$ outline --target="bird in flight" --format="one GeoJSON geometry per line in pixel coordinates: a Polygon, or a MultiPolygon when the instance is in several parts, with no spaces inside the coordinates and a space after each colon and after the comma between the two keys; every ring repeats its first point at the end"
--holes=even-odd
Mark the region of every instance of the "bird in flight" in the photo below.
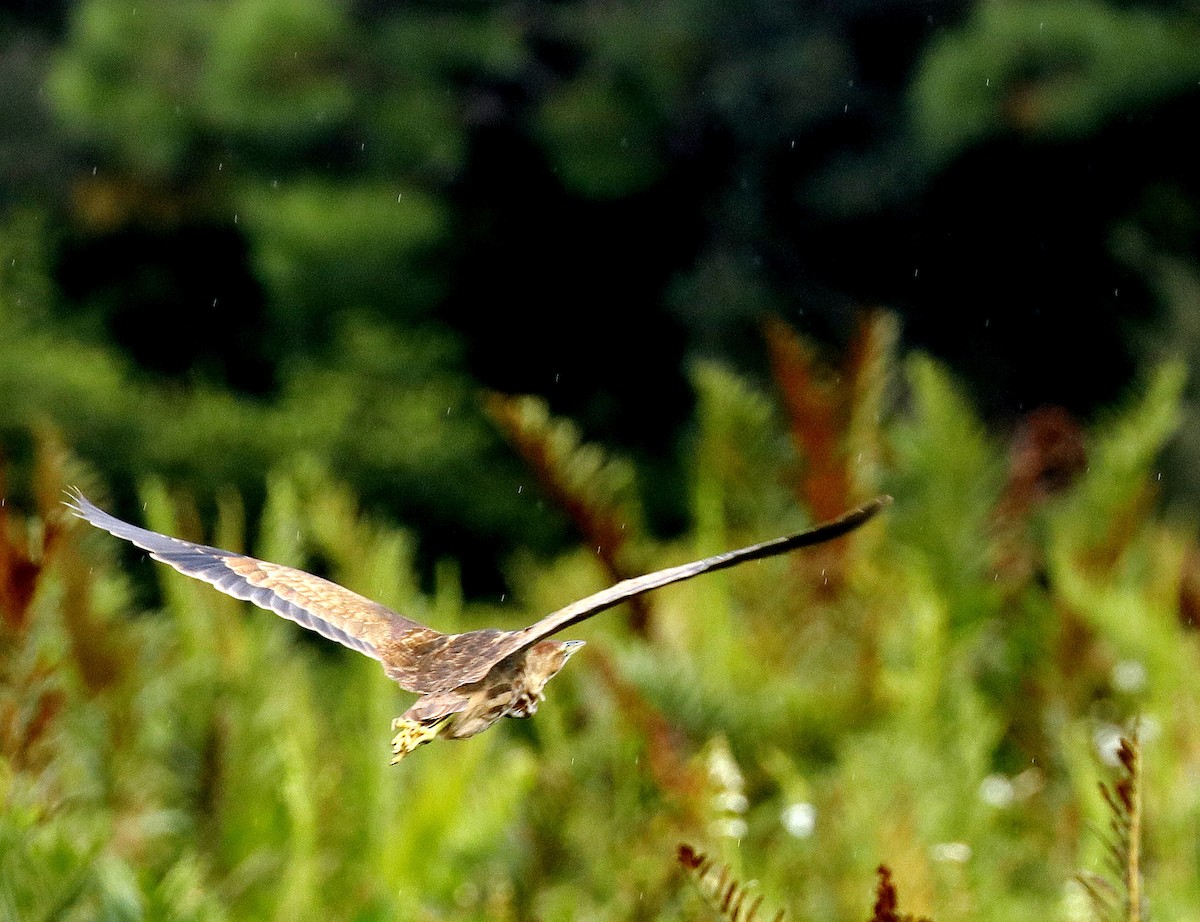
{"type": "Polygon", "coordinates": [[[535,714],[544,696],[544,687],[585,642],[550,640],[553,635],[637,595],[702,574],[832,540],[858,528],[891,502],[891,497],[880,496],[834,519],[804,531],[622,581],[565,607],[520,630],[485,629],[445,635],[334,583],[304,571],[172,537],[135,526],[104,512],[75,489],[66,504],[76,516],[148,552],[149,556],[238,599],[248,601],[380,662],[387,676],[421,697],[400,717],[393,720],[392,764],[433,738],[464,739],[480,733],[504,717],[525,719],[535,714]]]}

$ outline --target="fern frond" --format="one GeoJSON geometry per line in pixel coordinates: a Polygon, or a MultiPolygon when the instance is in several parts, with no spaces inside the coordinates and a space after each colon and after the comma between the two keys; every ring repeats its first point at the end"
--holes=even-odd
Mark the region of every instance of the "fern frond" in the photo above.
{"type": "MultiPolygon", "coordinates": [[[[638,532],[638,517],[629,499],[633,482],[632,467],[607,456],[598,446],[583,443],[577,430],[569,421],[552,417],[544,401],[530,396],[515,397],[492,393],[487,396],[484,408],[532,472],[542,490],[554,505],[566,514],[587,544],[593,547],[609,581],[614,583],[636,574],[626,559],[629,539],[638,532]]],[[[648,633],[651,609],[649,600],[640,597],[629,600],[631,628],[640,635],[648,633]]]]}
{"type": "Polygon", "coordinates": [[[1108,875],[1082,872],[1076,878],[1088,895],[1096,918],[1106,922],[1142,922],[1141,855],[1142,809],[1141,804],[1141,753],[1139,737],[1136,728],[1131,737],[1120,739],[1116,755],[1120,765],[1118,777],[1111,785],[1103,782],[1098,785],[1109,814],[1109,836],[1104,841],[1108,875]]]}
{"type": "MultiPolygon", "coordinates": [[[[29,608],[41,574],[41,565],[23,526],[22,522],[14,516],[8,503],[4,502],[0,504],[0,618],[8,632],[21,633],[26,629],[29,608]]],[[[6,497],[3,462],[0,460],[0,497],[6,497]]]]}
{"type": "Polygon", "coordinates": [[[682,731],[648,700],[640,688],[622,675],[609,656],[600,650],[591,660],[593,670],[618,705],[622,719],[636,728],[640,737],[645,740],[647,763],[658,787],[686,809],[697,801],[697,795],[705,789],[704,779],[695,767],[685,758],[684,745],[685,740],[682,731]]]}
{"type": "Polygon", "coordinates": [[[836,510],[849,506],[850,488],[842,443],[846,420],[848,401],[839,389],[838,375],[820,365],[814,352],[793,330],[777,318],[768,318],[763,327],[773,377],[777,385],[793,442],[806,467],[797,489],[798,498],[820,521],[836,514],[836,510]]]}
{"type": "Polygon", "coordinates": [[[849,349],[848,374],[850,381],[850,402],[845,440],[848,482],[856,495],[869,495],[879,490],[879,481],[883,460],[881,424],[887,409],[889,384],[894,378],[900,332],[899,322],[895,315],[883,310],[872,310],[862,314],[849,349]]]}
{"type": "Polygon", "coordinates": [[[763,325],[772,374],[780,396],[793,444],[805,465],[805,472],[797,486],[797,498],[821,520],[850,505],[859,493],[875,491],[880,452],[879,425],[882,416],[886,384],[891,372],[898,329],[893,317],[879,310],[862,315],[843,368],[826,366],[798,334],[780,320],[771,317],[763,325]]]}
{"type": "Polygon", "coordinates": [[[924,917],[917,918],[910,914],[900,914],[899,908],[898,890],[893,882],[891,869],[886,864],[880,864],[877,869],[878,880],[876,890],[876,898],[873,908],[873,914],[868,922],[932,922],[928,918],[924,917]]]}
{"type": "Polygon", "coordinates": [[[66,453],[55,433],[46,426],[36,433],[33,478],[33,498],[37,519],[23,520],[15,516],[8,500],[7,478],[4,458],[0,454],[0,620],[8,629],[21,632],[26,629],[31,603],[54,557],[65,530],[65,520],[61,510],[61,485],[64,481],[66,453]]]}
{"type": "MultiPolygon", "coordinates": [[[[715,862],[711,857],[687,844],[678,846],[677,859],[708,904],[720,917],[731,922],[765,922],[766,917],[758,915],[765,898],[760,894],[752,894],[750,886],[738,880],[726,865],[715,862]]],[[[786,910],[780,909],[771,918],[771,922],[782,922],[786,917],[786,910]]]]}

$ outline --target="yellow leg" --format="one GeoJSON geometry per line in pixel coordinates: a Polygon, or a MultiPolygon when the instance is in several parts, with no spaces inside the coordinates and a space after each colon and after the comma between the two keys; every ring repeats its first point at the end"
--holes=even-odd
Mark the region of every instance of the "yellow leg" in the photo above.
{"type": "Polygon", "coordinates": [[[434,740],[443,728],[443,721],[437,721],[433,723],[427,723],[401,718],[397,718],[392,721],[392,729],[398,731],[392,741],[393,757],[389,763],[393,765],[397,764],[407,755],[420,746],[434,740]]]}

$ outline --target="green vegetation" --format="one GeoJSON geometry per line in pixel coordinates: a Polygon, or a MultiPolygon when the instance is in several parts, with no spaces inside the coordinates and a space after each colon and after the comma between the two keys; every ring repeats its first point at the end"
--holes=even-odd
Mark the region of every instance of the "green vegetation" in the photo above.
{"type": "Polygon", "coordinates": [[[975,7],[969,23],[934,42],[925,55],[922,73],[912,88],[916,127],[928,154],[935,158],[949,158],[992,137],[1007,135],[1064,139],[1087,136],[1114,119],[1127,117],[1151,100],[1180,93],[1200,79],[1200,31],[1192,19],[1159,16],[1148,8],[1124,8],[1090,0],[1057,0],[1052,2],[982,3],[975,7]]]}
{"type": "MultiPolygon", "coordinates": [[[[353,481],[373,504],[381,501],[441,528],[464,522],[487,543],[525,533],[533,543],[549,517],[517,494],[523,474],[481,412],[474,387],[461,368],[459,342],[444,329],[419,325],[401,331],[357,314],[343,318],[328,336],[326,358],[289,362],[277,394],[266,400],[200,380],[183,387],[146,374],[119,348],[97,332],[65,326],[54,316],[50,284],[41,265],[45,246],[43,226],[32,214],[17,214],[0,235],[0,394],[0,446],[18,462],[19,485],[25,485],[32,448],[30,433],[47,424],[68,435],[74,449],[120,487],[153,471],[193,485],[207,498],[230,486],[260,502],[263,473],[292,461],[297,451],[337,470],[344,481],[353,481]]],[[[310,285],[313,260],[297,255],[306,245],[295,232],[289,242],[280,222],[280,244],[261,255],[262,271],[300,289],[310,285]]],[[[312,247],[328,252],[328,241],[312,247]]]]}
{"type": "MultiPolygon", "coordinates": [[[[1101,866],[1106,806],[1095,790],[1120,729],[1140,718],[1146,899],[1160,918],[1180,918],[1199,902],[1194,755],[1200,708],[1190,687],[1200,656],[1189,622],[1195,548],[1153,512],[1157,453],[1173,426],[1184,376],[1166,365],[1086,440],[1087,462],[1058,479],[1047,476],[1052,458],[1005,450],[988,437],[958,388],[934,362],[917,356],[897,370],[891,360],[858,363],[851,418],[876,417],[868,402],[902,383],[911,404],[868,431],[843,430],[835,461],[853,472],[866,452],[884,460],[860,478],[897,496],[889,515],[840,544],[687,583],[651,598],[641,631],[613,613],[571,632],[593,642],[551,685],[549,699],[533,721],[509,722],[465,743],[437,743],[388,768],[388,723],[406,699],[368,659],[302,637],[293,626],[157,566],[161,598],[149,602],[129,578],[152,564],[118,559],[118,543],[63,517],[58,489],[72,481],[103,500],[103,485],[47,438],[39,442],[36,512],[0,508],[0,917],[18,919],[686,919],[703,917],[712,888],[690,886],[675,857],[679,842],[695,843],[731,874],[798,919],[863,918],[877,864],[886,863],[906,909],[941,922],[1090,917],[1086,891],[1075,872],[1101,866]]],[[[442,629],[525,622],[607,581],[591,547],[546,562],[515,558],[510,573],[518,598],[499,605],[464,604],[453,567],[439,566],[436,590],[423,595],[413,578],[410,538],[360,512],[353,495],[317,462],[283,465],[268,479],[262,523],[250,534],[238,495],[224,491],[208,530],[187,498],[145,479],[140,491],[148,526],[329,573],[351,587],[442,629]]],[[[805,524],[786,495],[814,473],[775,403],[717,367],[698,367],[693,498],[697,531],[669,545],[631,538],[642,566],[660,566],[805,524]]],[[[626,467],[607,464],[532,404],[508,404],[507,427],[531,445],[545,438],[538,475],[598,520],[629,503],[626,467]]],[[[822,394],[791,391],[779,406],[818,405],[822,394]]]]}
{"type": "Polygon", "coordinates": [[[1199,548],[1193,523],[1200,498],[1200,386],[1177,356],[1200,362],[1200,198],[1192,148],[1200,75],[1197,17],[1187,4],[1056,0],[873,4],[417,0],[406,4],[335,0],[49,0],[0,12],[0,75],[11,103],[0,115],[0,920],[244,920],[852,920],[880,922],[1134,919],[1191,919],[1200,903],[1199,548]],[[462,743],[437,742],[389,768],[389,723],[409,702],[373,663],[165,569],[63,514],[66,485],[147,526],[311,569],[444,630],[521,625],[618,579],[805,527],[881,491],[897,499],[886,515],[839,544],[723,572],[631,603],[571,632],[592,642],[552,684],[542,712],[462,743]],[[797,328],[847,357],[833,368],[797,328]]]}

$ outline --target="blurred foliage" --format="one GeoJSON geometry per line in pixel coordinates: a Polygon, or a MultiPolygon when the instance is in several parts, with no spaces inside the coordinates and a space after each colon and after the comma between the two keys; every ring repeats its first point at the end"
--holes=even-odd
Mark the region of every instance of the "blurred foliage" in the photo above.
{"type": "Polygon", "coordinates": [[[863,918],[879,865],[876,915],[905,911],[942,921],[1089,917],[1077,870],[1104,866],[1106,806],[1095,790],[1130,720],[1140,715],[1144,896],[1160,917],[1184,917],[1200,904],[1195,623],[1200,616],[1200,553],[1191,532],[1157,513],[1162,490],[1194,483],[1196,388],[1173,357],[1198,353],[1194,128],[1200,42],[1187,4],[1072,2],[869,4],[500,2],[333,0],[83,0],[1,17],[0,66],[15,102],[0,123],[0,447],[11,462],[0,490],[0,919],[692,919],[726,904],[675,865],[680,841],[796,919],[863,918]],[[387,767],[387,721],[406,704],[376,666],[131,555],[64,517],[58,499],[68,483],[149,526],[318,570],[444,630],[525,623],[610,581],[808,525],[882,489],[898,498],[886,517],[845,542],[688,583],[579,629],[593,644],[557,680],[539,717],[387,767]],[[899,323],[846,305],[887,302],[907,314],[906,336],[959,359],[978,392],[929,354],[899,355],[899,323]],[[1029,401],[1096,407],[1130,376],[1134,355],[1143,367],[1120,404],[1086,426],[1062,409],[1024,414],[1029,401]],[[836,365],[792,327],[850,345],[836,365]],[[546,561],[571,525],[583,547],[546,561]],[[985,420],[1022,413],[1008,437],[985,420]],[[542,398],[479,396],[480,385],[542,398]],[[596,438],[630,445],[614,459],[596,438]]]}
{"type": "MultiPolygon", "coordinates": [[[[695,888],[675,863],[679,842],[690,842],[730,882],[757,880],[742,896],[814,921],[864,917],[877,865],[888,865],[875,913],[894,909],[896,887],[913,915],[944,921],[1090,917],[1077,869],[1100,866],[1106,805],[1095,789],[1122,727],[1139,718],[1144,892],[1156,916],[1183,918],[1200,899],[1195,857],[1200,711],[1189,686],[1200,659],[1189,611],[1196,543],[1155,515],[1156,457],[1177,419],[1183,373],[1167,364],[1085,438],[1087,460],[1064,477],[1026,476],[1054,459],[989,438],[959,387],[934,361],[875,362],[848,415],[862,420],[869,396],[902,385],[908,408],[842,431],[822,463],[858,468],[860,451],[879,453],[858,489],[887,488],[898,501],[879,522],[835,545],[732,570],[652,596],[646,632],[602,616],[574,632],[593,643],[553,684],[540,714],[462,743],[435,743],[393,769],[387,766],[388,720],[406,704],[373,662],[326,643],[304,643],[294,626],[155,565],[162,596],[147,613],[112,540],[63,515],[59,489],[72,482],[107,503],[100,480],[47,435],[38,438],[32,506],[0,506],[0,914],[13,919],[692,919],[722,904],[703,877],[695,888]]],[[[501,606],[465,603],[452,566],[441,565],[433,592],[419,590],[409,536],[361,511],[353,494],[320,463],[281,461],[267,483],[263,518],[251,529],[237,492],[221,489],[214,519],[155,478],[141,480],[142,518],[149,527],[325,572],[354,589],[445,630],[523,623],[608,581],[590,546],[548,564],[513,560],[517,600],[501,606]]],[[[806,524],[788,495],[806,481],[784,418],[768,398],[717,366],[699,366],[692,493],[697,531],[668,546],[638,541],[645,567],[661,566],[806,524]]],[[[611,472],[610,486],[579,494],[598,513],[631,502],[618,471],[533,404],[500,406],[541,483],[579,463],[611,472]]],[[[782,377],[783,406],[820,400],[820,385],[782,377]]]]}
{"type": "MultiPolygon", "coordinates": [[[[483,415],[473,387],[461,369],[459,343],[446,329],[428,325],[401,330],[371,323],[367,313],[346,316],[333,330],[325,330],[327,357],[289,363],[274,399],[266,400],[197,381],[185,389],[148,376],[102,339],[66,333],[47,304],[50,287],[41,265],[43,222],[32,212],[13,215],[0,241],[0,393],[0,439],[24,472],[33,453],[29,433],[47,424],[69,434],[74,447],[115,481],[156,473],[187,481],[208,497],[229,486],[261,498],[261,472],[304,458],[318,458],[376,503],[386,502],[403,517],[424,521],[434,549],[466,521],[475,539],[493,548],[517,535],[542,546],[556,527],[539,503],[519,494],[521,472],[483,415]]],[[[281,255],[293,244],[282,238],[276,259],[279,274],[305,273],[304,260],[281,255]]],[[[303,279],[287,281],[304,289],[303,279]]]]}
{"type": "Polygon", "coordinates": [[[1154,101],[1193,89],[1200,77],[1200,26],[1189,16],[1167,16],[1153,8],[1124,8],[1090,0],[1057,2],[979,3],[968,22],[933,42],[924,56],[921,73],[913,85],[914,118],[921,138],[931,158],[951,158],[966,148],[1007,132],[1028,137],[1072,138],[1095,132],[1108,121],[1126,117],[1154,101]]]}
{"type": "MultiPolygon", "coordinates": [[[[8,348],[58,357],[4,376],[21,390],[7,419],[51,418],[87,458],[108,469],[124,502],[138,474],[185,476],[202,495],[229,478],[191,438],[159,438],[152,462],[130,423],[76,398],[55,379],[64,362],[95,366],[123,396],[92,401],[186,420],[229,407],[239,433],[216,449],[254,506],[257,480],[299,438],[358,489],[368,505],[436,515],[438,533],[466,532],[490,554],[498,544],[549,543],[540,511],[515,500],[516,468],[466,394],[478,383],[501,392],[538,392],[592,437],[626,446],[637,464],[677,477],[688,404],[687,359],[710,354],[742,372],[802,368],[776,338],[764,361],[762,317],[776,312],[820,338],[853,341],[857,303],[883,303],[914,316],[909,336],[967,356],[958,371],[978,374],[1003,413],[1026,402],[1027,393],[1076,408],[1111,394],[1127,375],[1113,291],[1168,331],[1181,327],[1155,260],[1166,253],[1194,271],[1193,248],[1169,212],[1191,195],[1189,160],[1130,167],[1112,128],[1129,118],[1167,127],[1159,140],[1127,139],[1131,150],[1175,151],[1170,125],[1187,124],[1199,66],[1191,18],[1172,4],[1038,3],[806,4],[746,3],[734,8],[688,0],[641,3],[346,3],[339,0],[180,0],[168,6],[121,0],[84,0],[6,17],[16,27],[0,41],[0,72],[37,91],[0,120],[3,230],[42,267],[42,291],[0,307],[25,331],[8,348]],[[1114,163],[1126,182],[1097,213],[1077,205],[1103,198],[1041,169],[1069,141],[1082,145],[1073,163],[1114,163]],[[995,354],[1043,342],[1046,356],[1002,377],[969,344],[982,327],[995,354]],[[450,478],[419,446],[438,406],[455,408],[434,442],[455,445],[450,478]],[[1053,358],[1081,335],[1098,358],[1085,384],[1053,358]],[[1133,222],[1151,243],[1149,258],[1132,258],[1115,231],[1133,222]],[[1021,188],[1063,223],[1043,235],[1040,218],[1010,193],[1021,188]],[[990,318],[1019,317],[1029,297],[1035,332],[990,318]],[[427,495],[440,489],[462,494],[434,511],[427,495]],[[1032,165],[994,146],[1017,139],[1032,165]],[[960,190],[997,189],[991,208],[960,190]],[[988,154],[1015,165],[1007,186],[988,154]],[[332,411],[311,409],[314,395],[329,393],[332,411]],[[499,492],[475,472],[502,472],[499,492]],[[964,278],[982,290],[964,299],[964,278]]],[[[646,509],[651,529],[669,533],[687,518],[683,497],[662,492],[646,509]]],[[[792,439],[828,438],[798,425],[790,407],[792,439]]],[[[828,400],[825,429],[841,414],[828,400]]]]}

